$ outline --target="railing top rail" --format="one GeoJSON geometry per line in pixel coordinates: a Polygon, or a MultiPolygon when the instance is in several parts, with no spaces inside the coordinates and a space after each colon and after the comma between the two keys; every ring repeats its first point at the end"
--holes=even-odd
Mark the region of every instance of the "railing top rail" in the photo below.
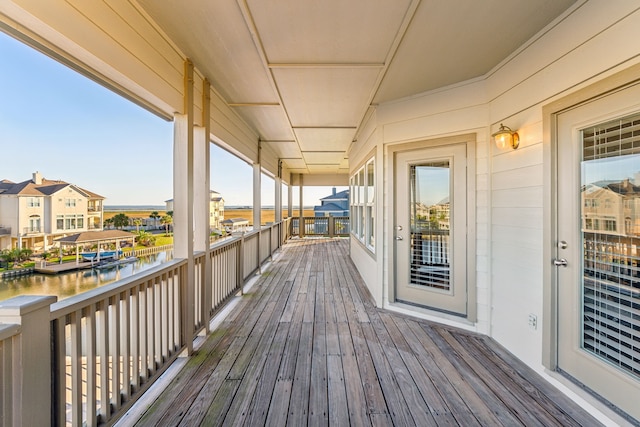
{"type": "Polygon", "coordinates": [[[8,324],[0,323],[0,341],[2,341],[12,337],[19,334],[21,330],[21,328],[19,324],[8,324]]]}
{"type": "Polygon", "coordinates": [[[216,241],[212,244],[210,245],[210,249],[213,250],[224,248],[226,246],[232,246],[232,245],[240,240],[240,237],[236,236],[227,236],[229,237],[224,237],[216,241]]]}
{"type": "Polygon", "coordinates": [[[51,320],[56,319],[81,309],[145,282],[151,277],[187,264],[187,259],[175,259],[151,268],[140,273],[118,281],[93,289],[52,304],[51,309],[51,320]]]}
{"type": "Polygon", "coordinates": [[[258,234],[261,230],[259,229],[253,229],[249,231],[246,231],[244,234],[245,239],[252,237],[258,234]]]}

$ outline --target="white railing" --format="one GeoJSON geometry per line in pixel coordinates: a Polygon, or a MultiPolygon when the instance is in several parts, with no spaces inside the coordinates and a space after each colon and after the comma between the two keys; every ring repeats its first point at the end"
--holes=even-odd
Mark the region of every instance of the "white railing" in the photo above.
{"type": "Polygon", "coordinates": [[[184,311],[181,303],[184,290],[187,260],[174,260],[140,274],[75,296],[51,305],[52,354],[53,364],[56,368],[53,378],[55,425],[95,425],[108,422],[123,410],[156,379],[184,348],[186,341],[181,335],[181,321],[184,311]]]}
{"type": "Polygon", "coordinates": [[[173,250],[173,244],[168,244],[166,245],[158,246],[136,249],[131,251],[132,256],[141,257],[151,255],[162,252],[170,251],[173,250]]]}
{"type": "Polygon", "coordinates": [[[243,237],[243,267],[244,281],[250,277],[258,270],[259,264],[258,260],[259,256],[259,231],[253,231],[246,233],[243,237]]]}
{"type": "Polygon", "coordinates": [[[19,412],[13,410],[14,406],[14,396],[19,399],[21,386],[20,381],[16,381],[13,374],[15,369],[14,362],[20,359],[20,325],[16,324],[0,324],[0,377],[2,381],[0,392],[0,422],[2,426],[19,425],[21,421],[19,412]]]}
{"type": "Polygon", "coordinates": [[[330,237],[339,236],[348,236],[350,232],[349,225],[349,217],[337,217],[332,216],[328,217],[303,217],[302,220],[303,226],[301,231],[300,226],[300,218],[291,218],[290,234],[296,236],[326,236],[330,237]]]}
{"type": "Polygon", "coordinates": [[[272,227],[264,227],[260,232],[259,247],[260,245],[259,259],[260,265],[266,261],[270,258],[271,252],[271,245],[272,247],[271,237],[272,227]]]}
{"type": "Polygon", "coordinates": [[[245,281],[259,269],[261,262],[269,258],[288,235],[288,220],[244,235],[223,240],[211,245],[208,261],[205,252],[194,253],[192,265],[188,259],[176,259],[120,281],[56,302],[54,297],[21,296],[0,302],[0,376],[2,383],[0,402],[0,425],[52,425],[91,426],[114,423],[184,350],[188,350],[196,335],[207,326],[211,319],[230,297],[240,292],[245,281]],[[189,265],[193,266],[193,286],[187,285],[189,265]]]}

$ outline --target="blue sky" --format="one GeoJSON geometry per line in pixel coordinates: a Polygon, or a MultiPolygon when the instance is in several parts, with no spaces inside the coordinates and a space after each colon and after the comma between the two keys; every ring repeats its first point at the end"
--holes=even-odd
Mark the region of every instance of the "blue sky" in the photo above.
{"type": "MultiPolygon", "coordinates": [[[[0,178],[20,182],[31,178],[33,172],[40,171],[45,178],[62,180],[73,183],[106,197],[105,205],[163,205],[165,200],[172,198],[172,148],[173,124],[158,117],[24,44],[0,32],[0,148],[0,178]]],[[[222,193],[227,205],[252,205],[252,167],[212,144],[211,151],[211,188],[222,193]]],[[[304,205],[319,205],[318,199],[331,194],[331,189],[326,187],[305,188],[304,205]]],[[[274,181],[269,178],[262,180],[262,205],[272,205],[274,201],[274,181]]],[[[293,204],[298,204],[298,189],[294,188],[293,204]]]]}

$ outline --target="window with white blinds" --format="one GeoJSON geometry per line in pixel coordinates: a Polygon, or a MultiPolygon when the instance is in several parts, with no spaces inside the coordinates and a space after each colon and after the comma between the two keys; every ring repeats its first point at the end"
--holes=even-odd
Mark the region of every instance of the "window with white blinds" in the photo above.
{"type": "Polygon", "coordinates": [[[583,304],[582,347],[633,376],[640,377],[640,113],[632,116],[608,122],[582,130],[581,194],[582,200],[581,207],[583,258],[582,300],[583,304]]]}

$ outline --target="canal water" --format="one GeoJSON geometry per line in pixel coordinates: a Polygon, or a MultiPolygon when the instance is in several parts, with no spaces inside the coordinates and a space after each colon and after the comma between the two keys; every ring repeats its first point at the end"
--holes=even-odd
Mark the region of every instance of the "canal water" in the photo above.
{"type": "Polygon", "coordinates": [[[128,277],[132,275],[161,264],[171,259],[173,253],[169,251],[139,258],[134,262],[104,269],[89,269],[70,272],[54,275],[33,274],[19,277],[0,279],[0,301],[19,295],[55,295],[60,300],[128,277]]]}

